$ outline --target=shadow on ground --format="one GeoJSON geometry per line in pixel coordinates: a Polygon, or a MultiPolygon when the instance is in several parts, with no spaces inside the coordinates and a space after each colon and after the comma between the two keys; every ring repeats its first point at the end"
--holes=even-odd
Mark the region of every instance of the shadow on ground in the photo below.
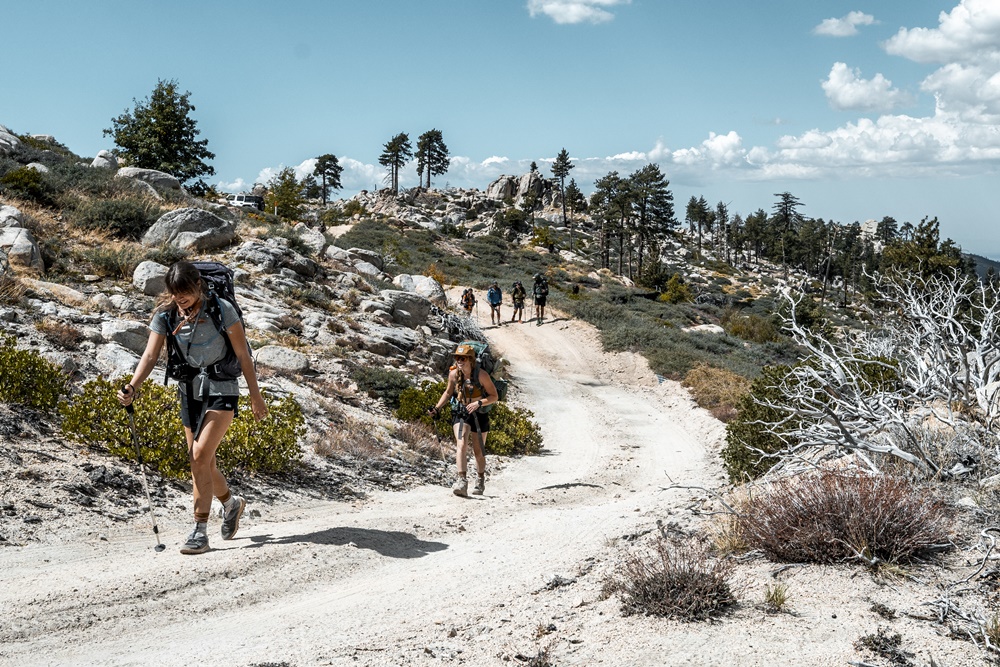
{"type": "Polygon", "coordinates": [[[369,549],[387,557],[398,558],[417,558],[449,548],[445,543],[420,540],[412,534],[398,531],[386,531],[352,527],[337,527],[300,535],[294,535],[277,538],[267,535],[257,535],[248,537],[252,543],[244,548],[258,548],[266,546],[305,543],[342,546],[351,544],[360,549],[369,549]]]}

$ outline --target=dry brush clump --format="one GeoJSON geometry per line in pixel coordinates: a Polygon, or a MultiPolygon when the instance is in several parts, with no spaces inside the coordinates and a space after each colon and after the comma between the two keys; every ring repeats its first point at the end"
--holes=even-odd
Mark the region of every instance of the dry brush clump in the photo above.
{"type": "Polygon", "coordinates": [[[661,537],[654,544],[652,554],[629,553],[607,583],[604,591],[619,595],[622,603],[622,610],[626,615],[645,614],[686,621],[707,620],[722,614],[737,602],[729,582],[732,566],[728,560],[713,559],[702,545],[689,542],[673,542],[661,537]]]}
{"type": "Polygon", "coordinates": [[[834,563],[859,560],[871,566],[908,563],[931,556],[950,547],[952,524],[946,505],[931,492],[902,478],[856,471],[825,471],[782,479],[773,483],[763,492],[750,498],[737,519],[739,530],[750,549],[761,549],[772,561],[834,563]]]}
{"type": "Polygon", "coordinates": [[[684,376],[683,385],[689,388],[695,400],[699,406],[710,411],[719,421],[728,422],[737,415],[737,406],[750,387],[750,380],[731,371],[713,367],[705,363],[699,363],[684,376]]]}

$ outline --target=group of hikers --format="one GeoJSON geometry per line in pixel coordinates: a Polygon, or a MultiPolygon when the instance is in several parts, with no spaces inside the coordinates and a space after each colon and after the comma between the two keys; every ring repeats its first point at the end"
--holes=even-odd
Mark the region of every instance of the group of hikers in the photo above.
{"type": "MultiPolygon", "coordinates": [[[[236,302],[231,270],[219,263],[178,261],[170,267],[165,277],[166,288],[153,312],[147,344],[129,382],[116,392],[119,403],[130,410],[145,380],[150,376],[165,346],[168,354],[165,378],[177,380],[180,414],[186,438],[192,476],[194,527],[179,551],[183,554],[202,554],[210,549],[207,528],[213,496],[222,504],[221,539],[230,540],[236,536],[247,504],[245,498],[233,493],[217,466],[216,451],[238,413],[240,376],[245,380],[253,417],[259,421],[268,416],[268,408],[260,390],[239,306],[236,302]]],[[[446,403],[450,402],[456,445],[457,478],[451,490],[458,496],[468,496],[467,462],[468,444],[472,444],[477,476],[472,493],[482,495],[485,488],[485,444],[490,428],[488,408],[501,398],[488,370],[482,369],[472,345],[460,344],[455,351],[444,392],[428,414],[436,418],[446,403]]],[[[547,280],[536,273],[532,290],[537,324],[543,321],[548,289],[547,280]]],[[[493,282],[487,294],[493,323],[500,324],[503,295],[497,282],[493,282]]],[[[515,281],[511,290],[514,313],[510,321],[521,321],[527,293],[521,282],[515,281]]],[[[475,298],[468,289],[461,302],[468,314],[475,306],[475,298]]],[[[154,520],[154,533],[159,533],[154,520]]]]}
{"type": "MultiPolygon", "coordinates": [[[[549,290],[547,279],[541,274],[535,274],[531,292],[535,309],[535,317],[536,325],[540,326],[544,320],[546,303],[549,290]]],[[[486,301],[490,308],[491,324],[496,325],[502,325],[504,321],[500,311],[503,304],[503,293],[497,281],[493,281],[486,294],[486,301]]],[[[524,323],[523,316],[524,303],[527,297],[527,293],[521,281],[517,280],[512,285],[510,293],[513,310],[510,323],[516,322],[524,323]]],[[[478,304],[472,288],[468,288],[463,291],[460,300],[461,306],[470,317],[478,304]]]]}

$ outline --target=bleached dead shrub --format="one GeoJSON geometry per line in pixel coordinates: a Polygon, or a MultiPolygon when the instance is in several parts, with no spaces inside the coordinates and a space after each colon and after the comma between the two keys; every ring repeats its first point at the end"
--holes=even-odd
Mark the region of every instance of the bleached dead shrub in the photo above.
{"type": "Polygon", "coordinates": [[[946,506],[931,493],[902,478],[854,471],[821,471],[817,473],[782,479],[748,501],[738,519],[740,531],[750,547],[761,550],[775,561],[833,563],[859,559],[869,565],[908,563],[948,548],[951,525],[946,506]]]}
{"type": "Polygon", "coordinates": [[[360,460],[366,460],[379,457],[384,453],[385,447],[374,434],[369,425],[349,416],[341,423],[332,425],[314,445],[314,451],[321,456],[328,457],[344,456],[360,460]]]}

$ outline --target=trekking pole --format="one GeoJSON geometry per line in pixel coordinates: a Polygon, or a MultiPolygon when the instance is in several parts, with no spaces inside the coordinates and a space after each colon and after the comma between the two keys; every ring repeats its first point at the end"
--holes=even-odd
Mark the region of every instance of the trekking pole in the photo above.
{"type": "MultiPolygon", "coordinates": [[[[156,538],[157,544],[154,550],[159,553],[165,549],[165,545],[160,542],[159,536],[159,532],[155,517],[154,511],[143,461],[134,419],[134,407],[131,402],[125,408],[128,414],[128,420],[133,442],[140,468],[143,486],[146,496],[154,534],[156,538]]],[[[135,392],[133,389],[133,402],[135,392]]]]}

